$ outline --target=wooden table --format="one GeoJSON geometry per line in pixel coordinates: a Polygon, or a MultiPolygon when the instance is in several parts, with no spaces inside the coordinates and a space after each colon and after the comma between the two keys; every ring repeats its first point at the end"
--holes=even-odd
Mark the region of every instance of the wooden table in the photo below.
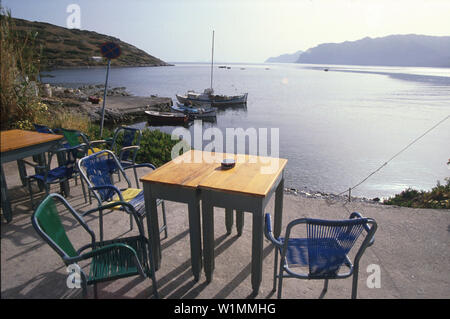
{"type": "Polygon", "coordinates": [[[212,173],[201,180],[199,185],[202,203],[203,247],[205,274],[208,282],[212,280],[214,265],[214,224],[213,211],[215,206],[225,208],[227,216],[227,231],[231,230],[233,208],[237,211],[237,221],[238,233],[242,232],[243,220],[243,212],[251,212],[253,221],[252,226],[252,285],[254,296],[258,293],[262,277],[264,218],[264,210],[273,193],[275,193],[274,233],[277,238],[281,233],[284,178],[284,170],[287,163],[286,159],[271,158],[245,155],[245,156],[226,155],[227,158],[234,157],[236,161],[235,168],[224,170],[217,166],[212,173]]]}
{"type": "Polygon", "coordinates": [[[11,206],[7,194],[7,187],[3,169],[3,163],[18,160],[30,156],[41,154],[46,152],[62,138],[62,136],[14,129],[15,130],[2,131],[0,132],[1,168],[1,190],[2,208],[4,216],[7,222],[12,221],[12,215],[11,206]]]}
{"type": "Polygon", "coordinates": [[[276,191],[274,233],[279,236],[281,229],[283,190],[283,171],[288,160],[244,155],[236,157],[230,154],[213,153],[191,150],[146,175],[139,180],[143,183],[147,217],[147,225],[150,238],[150,244],[157,270],[160,266],[161,254],[158,217],[156,202],[157,198],[187,203],[189,210],[189,223],[192,270],[196,281],[199,279],[202,263],[200,216],[199,200],[202,199],[203,239],[205,274],[208,281],[212,280],[212,275],[214,267],[214,241],[213,206],[226,207],[227,230],[231,232],[233,208],[238,211],[237,225],[238,233],[242,231],[244,211],[253,213],[252,276],[253,289],[257,292],[261,281],[262,267],[262,253],[264,209],[272,193],[276,191]],[[237,163],[235,167],[229,170],[222,170],[220,164],[223,158],[235,157],[237,163]],[[263,174],[268,167],[267,160],[271,161],[276,164],[274,170],[267,174],[263,174]]]}

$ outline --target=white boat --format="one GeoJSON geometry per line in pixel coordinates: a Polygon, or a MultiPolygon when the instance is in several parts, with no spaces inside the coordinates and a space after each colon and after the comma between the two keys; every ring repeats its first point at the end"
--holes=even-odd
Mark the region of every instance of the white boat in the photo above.
{"type": "Polygon", "coordinates": [[[199,93],[192,90],[189,90],[186,94],[182,95],[176,94],[177,100],[182,104],[189,103],[193,105],[203,105],[220,106],[224,106],[236,104],[243,104],[247,102],[248,93],[241,94],[237,95],[227,95],[215,94],[213,88],[213,77],[214,37],[214,32],[213,30],[212,45],[212,51],[211,74],[211,83],[210,88],[205,89],[203,93],[199,93]]]}
{"type": "Polygon", "coordinates": [[[176,94],[176,98],[181,104],[190,103],[194,105],[200,105],[223,106],[237,104],[242,104],[247,102],[247,97],[248,93],[237,95],[232,96],[228,95],[224,95],[214,94],[211,89],[205,89],[204,93],[200,93],[193,91],[189,91],[184,95],[176,94]]]}

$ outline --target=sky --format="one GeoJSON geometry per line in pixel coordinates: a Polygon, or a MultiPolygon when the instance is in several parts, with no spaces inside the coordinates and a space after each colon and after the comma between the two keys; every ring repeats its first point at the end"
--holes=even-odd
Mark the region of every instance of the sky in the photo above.
{"type": "Polygon", "coordinates": [[[450,0],[119,0],[3,0],[2,5],[11,10],[13,17],[36,21],[46,22],[67,27],[67,20],[73,11],[66,12],[70,4],[77,4],[80,9],[80,28],[116,37],[139,48],[156,57],[168,62],[211,62],[212,31],[215,31],[214,62],[261,63],[270,57],[312,48],[322,43],[353,41],[367,37],[375,38],[395,34],[418,34],[440,36],[450,36],[450,0]]]}

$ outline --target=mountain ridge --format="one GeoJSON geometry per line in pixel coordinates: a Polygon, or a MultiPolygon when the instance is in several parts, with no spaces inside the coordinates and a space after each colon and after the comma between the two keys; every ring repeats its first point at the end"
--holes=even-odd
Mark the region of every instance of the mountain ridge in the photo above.
{"type": "Polygon", "coordinates": [[[167,66],[171,65],[126,42],[112,36],[101,34],[93,31],[65,28],[45,22],[31,21],[15,18],[13,18],[15,28],[18,32],[20,37],[26,38],[27,33],[37,33],[36,38],[36,44],[42,47],[42,53],[41,66],[45,69],[54,69],[63,68],[104,66],[106,60],[101,58],[100,47],[104,42],[113,42],[119,45],[121,49],[121,54],[119,58],[111,60],[111,66],[167,66]]]}
{"type": "Polygon", "coordinates": [[[295,63],[303,52],[304,51],[300,50],[290,54],[283,54],[275,57],[271,57],[267,59],[264,63],[295,63]]]}
{"type": "Polygon", "coordinates": [[[383,37],[373,38],[367,37],[354,41],[347,41],[339,43],[324,43],[307,50],[299,56],[296,63],[320,64],[370,65],[377,66],[398,66],[433,67],[450,67],[450,36],[432,36],[412,34],[405,35],[391,35],[383,37]]]}

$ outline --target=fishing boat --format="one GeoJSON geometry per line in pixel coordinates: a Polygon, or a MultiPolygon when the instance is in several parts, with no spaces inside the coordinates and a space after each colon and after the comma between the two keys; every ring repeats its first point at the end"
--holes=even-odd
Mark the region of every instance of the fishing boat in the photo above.
{"type": "MultiPolygon", "coordinates": [[[[183,104],[190,103],[194,105],[199,105],[224,106],[236,104],[242,104],[247,102],[247,97],[248,93],[241,94],[232,96],[228,95],[215,94],[213,88],[213,76],[214,54],[214,32],[213,30],[212,43],[212,50],[211,71],[211,75],[210,88],[205,89],[203,93],[199,93],[192,90],[189,90],[186,94],[182,95],[176,94],[176,97],[179,102],[183,104]]],[[[228,66],[227,69],[231,69],[228,66]]]]}
{"type": "Polygon", "coordinates": [[[176,94],[176,97],[179,102],[183,104],[188,103],[199,106],[209,105],[218,107],[236,104],[243,104],[247,102],[247,97],[248,93],[237,95],[229,96],[231,95],[224,95],[214,94],[213,89],[207,88],[203,93],[199,93],[191,90],[184,95],[176,94]]]}
{"type": "Polygon", "coordinates": [[[183,113],[189,116],[190,119],[204,118],[209,117],[215,117],[216,115],[216,109],[211,107],[195,107],[178,103],[175,105],[171,106],[172,110],[183,113]]]}
{"type": "Polygon", "coordinates": [[[145,111],[148,117],[148,120],[150,124],[168,125],[184,125],[188,122],[189,118],[186,114],[178,113],[163,112],[153,111],[145,111]]]}

